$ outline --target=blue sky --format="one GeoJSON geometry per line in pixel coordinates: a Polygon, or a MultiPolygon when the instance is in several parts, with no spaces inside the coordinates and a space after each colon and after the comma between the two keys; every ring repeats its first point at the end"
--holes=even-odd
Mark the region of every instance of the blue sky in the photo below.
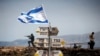
{"type": "Polygon", "coordinates": [[[91,33],[92,31],[96,32],[100,31],[100,0],[0,0],[0,41],[11,41],[17,39],[24,39],[27,37],[23,37],[32,33],[37,37],[38,36],[35,32],[36,28],[38,28],[40,26],[48,26],[44,24],[45,25],[39,24],[40,25],[30,24],[24,24],[18,21],[17,18],[17,17],[20,16],[21,11],[22,12],[26,12],[33,8],[34,8],[41,5],[42,3],[44,6],[44,10],[46,14],[47,18],[51,23],[52,26],[57,26],[59,30],[59,34],[57,35],[65,35],[76,34],[80,34],[91,33]]]}

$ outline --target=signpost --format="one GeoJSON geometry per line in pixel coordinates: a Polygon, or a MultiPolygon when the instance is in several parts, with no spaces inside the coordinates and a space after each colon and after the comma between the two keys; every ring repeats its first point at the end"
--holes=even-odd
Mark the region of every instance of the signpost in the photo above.
{"type": "Polygon", "coordinates": [[[41,27],[37,28],[36,33],[38,33],[40,35],[44,35],[48,36],[48,49],[49,51],[48,54],[49,52],[48,56],[52,55],[51,54],[51,40],[50,36],[57,36],[58,32],[59,32],[57,28],[58,27],[52,27],[48,26],[50,27],[41,27]]]}
{"type": "Polygon", "coordinates": [[[37,27],[36,33],[40,34],[38,35],[42,35],[49,36],[47,35],[53,36],[57,36],[58,32],[59,32],[57,27],[51,27],[51,30],[50,27],[39,27],[38,29],[37,27]],[[49,33],[49,31],[50,31],[50,32],[49,33]]]}

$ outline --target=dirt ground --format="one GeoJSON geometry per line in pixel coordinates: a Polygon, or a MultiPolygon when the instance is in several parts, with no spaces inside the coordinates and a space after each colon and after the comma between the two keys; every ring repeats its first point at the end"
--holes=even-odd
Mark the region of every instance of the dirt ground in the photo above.
{"type": "MultiPolygon", "coordinates": [[[[36,51],[35,50],[37,49],[35,49],[31,47],[32,48],[24,47],[0,47],[0,56],[34,56],[34,54],[36,51]]],[[[63,49],[62,51],[64,55],[65,56],[100,56],[100,49],[93,49],[95,50],[87,49],[79,49],[67,48],[68,49],[63,49]]]]}

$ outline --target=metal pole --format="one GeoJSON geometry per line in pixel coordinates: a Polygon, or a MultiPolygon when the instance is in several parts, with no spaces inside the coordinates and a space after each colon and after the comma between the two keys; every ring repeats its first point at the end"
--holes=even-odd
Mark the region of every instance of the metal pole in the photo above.
{"type": "MultiPolygon", "coordinates": [[[[50,56],[51,52],[50,54],[51,50],[51,42],[50,38],[51,26],[50,22],[49,21],[48,33],[48,56],[50,56]]],[[[44,13],[46,17],[47,18],[44,8],[43,9],[44,13]]],[[[42,7],[45,7],[43,5],[42,3],[42,7]]]]}
{"type": "Polygon", "coordinates": [[[51,54],[51,43],[50,32],[50,28],[48,26],[48,56],[52,55],[51,54]]]}

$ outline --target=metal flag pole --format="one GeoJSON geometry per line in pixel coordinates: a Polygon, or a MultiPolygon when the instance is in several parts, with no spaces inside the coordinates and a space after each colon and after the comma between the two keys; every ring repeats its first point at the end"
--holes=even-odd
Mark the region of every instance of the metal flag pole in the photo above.
{"type": "MultiPolygon", "coordinates": [[[[50,22],[49,21],[48,30],[48,56],[51,56],[51,38],[50,38],[51,26],[50,22]]],[[[47,18],[44,8],[43,9],[43,11],[46,17],[47,18]]],[[[43,7],[43,3],[42,6],[43,7]]]]}
{"type": "Polygon", "coordinates": [[[52,55],[51,54],[51,40],[50,36],[51,32],[51,26],[49,21],[48,33],[48,56],[52,55]]]}

